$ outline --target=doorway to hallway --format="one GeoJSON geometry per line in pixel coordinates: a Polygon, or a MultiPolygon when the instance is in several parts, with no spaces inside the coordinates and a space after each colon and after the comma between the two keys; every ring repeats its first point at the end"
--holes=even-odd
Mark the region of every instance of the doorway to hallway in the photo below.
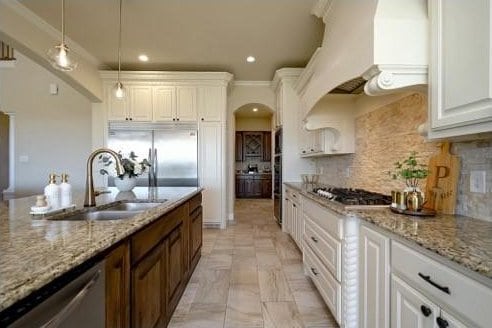
{"type": "Polygon", "coordinates": [[[9,187],[9,141],[10,123],[9,116],[0,111],[0,199],[3,199],[3,191],[9,187]]]}

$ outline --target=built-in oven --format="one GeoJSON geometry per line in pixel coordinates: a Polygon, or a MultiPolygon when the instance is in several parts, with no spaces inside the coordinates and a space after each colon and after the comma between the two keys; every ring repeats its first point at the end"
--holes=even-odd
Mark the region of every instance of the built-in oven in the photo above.
{"type": "Polygon", "coordinates": [[[278,129],[275,133],[275,140],[274,171],[274,181],[273,185],[274,189],[274,216],[278,224],[282,226],[282,130],[278,129]]]}

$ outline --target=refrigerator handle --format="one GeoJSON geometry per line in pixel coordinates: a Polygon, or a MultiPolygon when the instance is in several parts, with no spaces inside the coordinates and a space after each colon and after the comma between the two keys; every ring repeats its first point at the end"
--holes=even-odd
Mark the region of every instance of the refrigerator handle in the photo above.
{"type": "Polygon", "coordinates": [[[149,171],[148,178],[148,185],[149,187],[152,186],[152,182],[153,168],[154,170],[153,165],[154,165],[152,157],[152,150],[153,149],[149,148],[148,155],[148,161],[151,166],[149,171]]]}
{"type": "Polygon", "coordinates": [[[157,183],[158,167],[157,150],[155,147],[154,152],[154,156],[153,160],[154,168],[154,180],[153,182],[155,187],[157,187],[157,183]]]}

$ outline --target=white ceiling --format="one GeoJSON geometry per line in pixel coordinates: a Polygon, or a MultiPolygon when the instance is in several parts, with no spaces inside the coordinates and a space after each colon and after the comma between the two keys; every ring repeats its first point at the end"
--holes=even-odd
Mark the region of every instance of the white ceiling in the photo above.
{"type": "MultiPolygon", "coordinates": [[[[123,0],[122,70],[133,70],[227,71],[233,73],[236,80],[271,80],[275,70],[284,67],[304,67],[313,53],[321,44],[323,32],[323,22],[309,13],[316,0],[123,0]],[[148,63],[140,63],[136,57],[141,53],[147,54],[150,59],[148,63]],[[257,60],[254,64],[246,63],[245,58],[249,55],[254,55],[257,60]]],[[[102,67],[117,69],[118,0],[66,0],[66,34],[96,58],[102,67]]],[[[61,20],[61,0],[18,0],[25,6],[54,27],[60,30],[61,20]]]]}
{"type": "Polygon", "coordinates": [[[262,104],[258,104],[250,103],[252,104],[247,104],[242,106],[234,112],[236,118],[268,118],[272,117],[273,113],[271,109],[270,109],[266,106],[262,104]],[[253,111],[253,107],[257,109],[257,111],[253,111]]]}

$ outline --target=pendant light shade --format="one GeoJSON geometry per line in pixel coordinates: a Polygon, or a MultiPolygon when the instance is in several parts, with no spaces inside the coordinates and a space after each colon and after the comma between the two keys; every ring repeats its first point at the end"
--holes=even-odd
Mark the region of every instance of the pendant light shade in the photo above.
{"type": "Polygon", "coordinates": [[[64,19],[65,5],[64,0],[62,0],[62,22],[61,33],[62,31],[61,43],[49,49],[48,54],[47,54],[51,64],[54,68],[63,71],[71,71],[76,68],[78,63],[74,60],[73,55],[71,55],[68,47],[65,42],[65,24],[64,19]]]}
{"type": "Polygon", "coordinates": [[[122,0],[119,0],[119,25],[118,46],[118,80],[114,88],[115,96],[118,99],[123,99],[125,96],[125,90],[120,80],[121,64],[121,43],[122,25],[121,21],[122,15],[122,0]]]}

